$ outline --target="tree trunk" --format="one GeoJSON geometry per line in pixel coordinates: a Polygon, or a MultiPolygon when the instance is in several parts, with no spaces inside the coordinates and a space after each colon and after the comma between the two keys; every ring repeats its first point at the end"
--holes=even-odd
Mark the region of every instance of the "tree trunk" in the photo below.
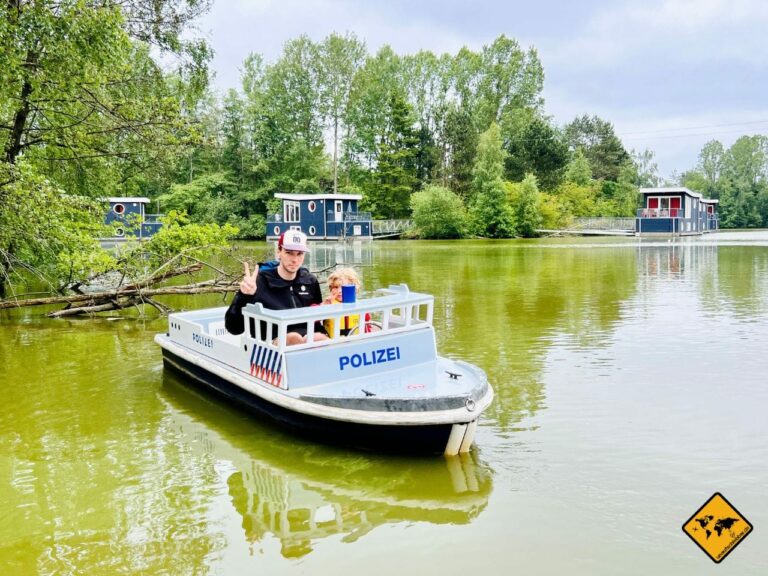
{"type": "Polygon", "coordinates": [[[27,127],[27,122],[31,106],[29,98],[33,90],[31,82],[29,78],[35,71],[39,57],[38,52],[29,52],[24,67],[27,72],[22,87],[20,98],[20,105],[15,114],[5,152],[5,159],[10,164],[14,164],[23,147],[22,140],[24,134],[27,127]]]}
{"type": "Polygon", "coordinates": [[[334,169],[333,178],[333,192],[337,194],[337,178],[338,156],[337,152],[338,148],[338,121],[336,118],[334,121],[334,141],[333,164],[334,169]]]}

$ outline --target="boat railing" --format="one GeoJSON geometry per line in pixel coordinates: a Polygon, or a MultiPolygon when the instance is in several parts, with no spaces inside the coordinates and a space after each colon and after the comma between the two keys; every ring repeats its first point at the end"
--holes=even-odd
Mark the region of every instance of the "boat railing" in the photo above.
{"type": "Polygon", "coordinates": [[[683,210],[676,208],[643,208],[637,210],[637,218],[683,218],[683,210]]]}
{"type": "Polygon", "coordinates": [[[326,305],[284,310],[267,310],[259,303],[247,305],[243,310],[246,326],[246,337],[256,341],[259,345],[282,352],[288,352],[330,346],[340,343],[429,328],[433,325],[433,295],[411,292],[406,285],[401,284],[377,291],[381,295],[358,300],[357,302],[326,305]],[[289,346],[286,341],[289,327],[295,330],[297,326],[306,329],[306,342],[289,346]],[[329,338],[316,338],[321,324],[333,326],[329,338]],[[356,325],[347,335],[341,336],[341,330],[346,318],[346,325],[356,325]]]}

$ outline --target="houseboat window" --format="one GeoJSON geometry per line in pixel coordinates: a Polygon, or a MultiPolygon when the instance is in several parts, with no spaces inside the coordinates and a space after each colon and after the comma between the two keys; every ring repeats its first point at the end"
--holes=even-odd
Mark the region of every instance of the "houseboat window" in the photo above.
{"type": "Polygon", "coordinates": [[[315,226],[310,226],[308,232],[309,230],[309,235],[313,236],[316,235],[316,230],[315,226]]]}
{"type": "Polygon", "coordinates": [[[119,215],[124,213],[125,211],[125,207],[122,203],[118,203],[113,206],[113,212],[119,215]]]}
{"type": "Polygon", "coordinates": [[[316,208],[316,204],[315,201],[310,201],[308,204],[308,208],[310,212],[315,212],[316,208]]]}
{"type": "Polygon", "coordinates": [[[300,204],[298,201],[284,200],[284,218],[286,222],[300,222],[300,204]]]}
{"type": "Polygon", "coordinates": [[[657,215],[663,217],[677,217],[681,206],[681,197],[649,197],[648,202],[648,208],[652,211],[651,215],[653,216],[657,215]]]}
{"type": "Polygon", "coordinates": [[[276,225],[273,229],[274,235],[279,236],[280,232],[280,227],[276,225]]]}
{"type": "Polygon", "coordinates": [[[115,236],[118,237],[123,237],[125,234],[125,232],[123,228],[119,227],[115,229],[115,236]]]}

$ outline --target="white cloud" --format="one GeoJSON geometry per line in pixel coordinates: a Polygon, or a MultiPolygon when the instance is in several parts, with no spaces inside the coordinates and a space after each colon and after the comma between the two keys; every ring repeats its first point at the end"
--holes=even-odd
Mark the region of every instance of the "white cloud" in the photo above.
{"type": "Polygon", "coordinates": [[[619,65],[628,59],[664,57],[669,62],[735,59],[747,63],[765,63],[768,52],[768,45],[765,41],[765,30],[768,25],[768,4],[761,0],[662,0],[655,2],[639,1],[625,2],[596,13],[585,28],[577,31],[572,39],[551,46],[549,53],[554,63],[567,63],[581,70],[606,68],[619,65]]]}

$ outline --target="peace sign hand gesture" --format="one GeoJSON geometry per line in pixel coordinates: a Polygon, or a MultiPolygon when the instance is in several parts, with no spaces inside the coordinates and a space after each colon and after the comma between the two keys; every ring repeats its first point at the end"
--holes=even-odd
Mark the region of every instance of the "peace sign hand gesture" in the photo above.
{"type": "Polygon", "coordinates": [[[256,293],[256,282],[259,271],[258,263],[255,264],[253,274],[251,274],[248,262],[244,262],[244,275],[243,279],[240,283],[239,288],[240,292],[245,295],[252,295],[256,293]]]}

